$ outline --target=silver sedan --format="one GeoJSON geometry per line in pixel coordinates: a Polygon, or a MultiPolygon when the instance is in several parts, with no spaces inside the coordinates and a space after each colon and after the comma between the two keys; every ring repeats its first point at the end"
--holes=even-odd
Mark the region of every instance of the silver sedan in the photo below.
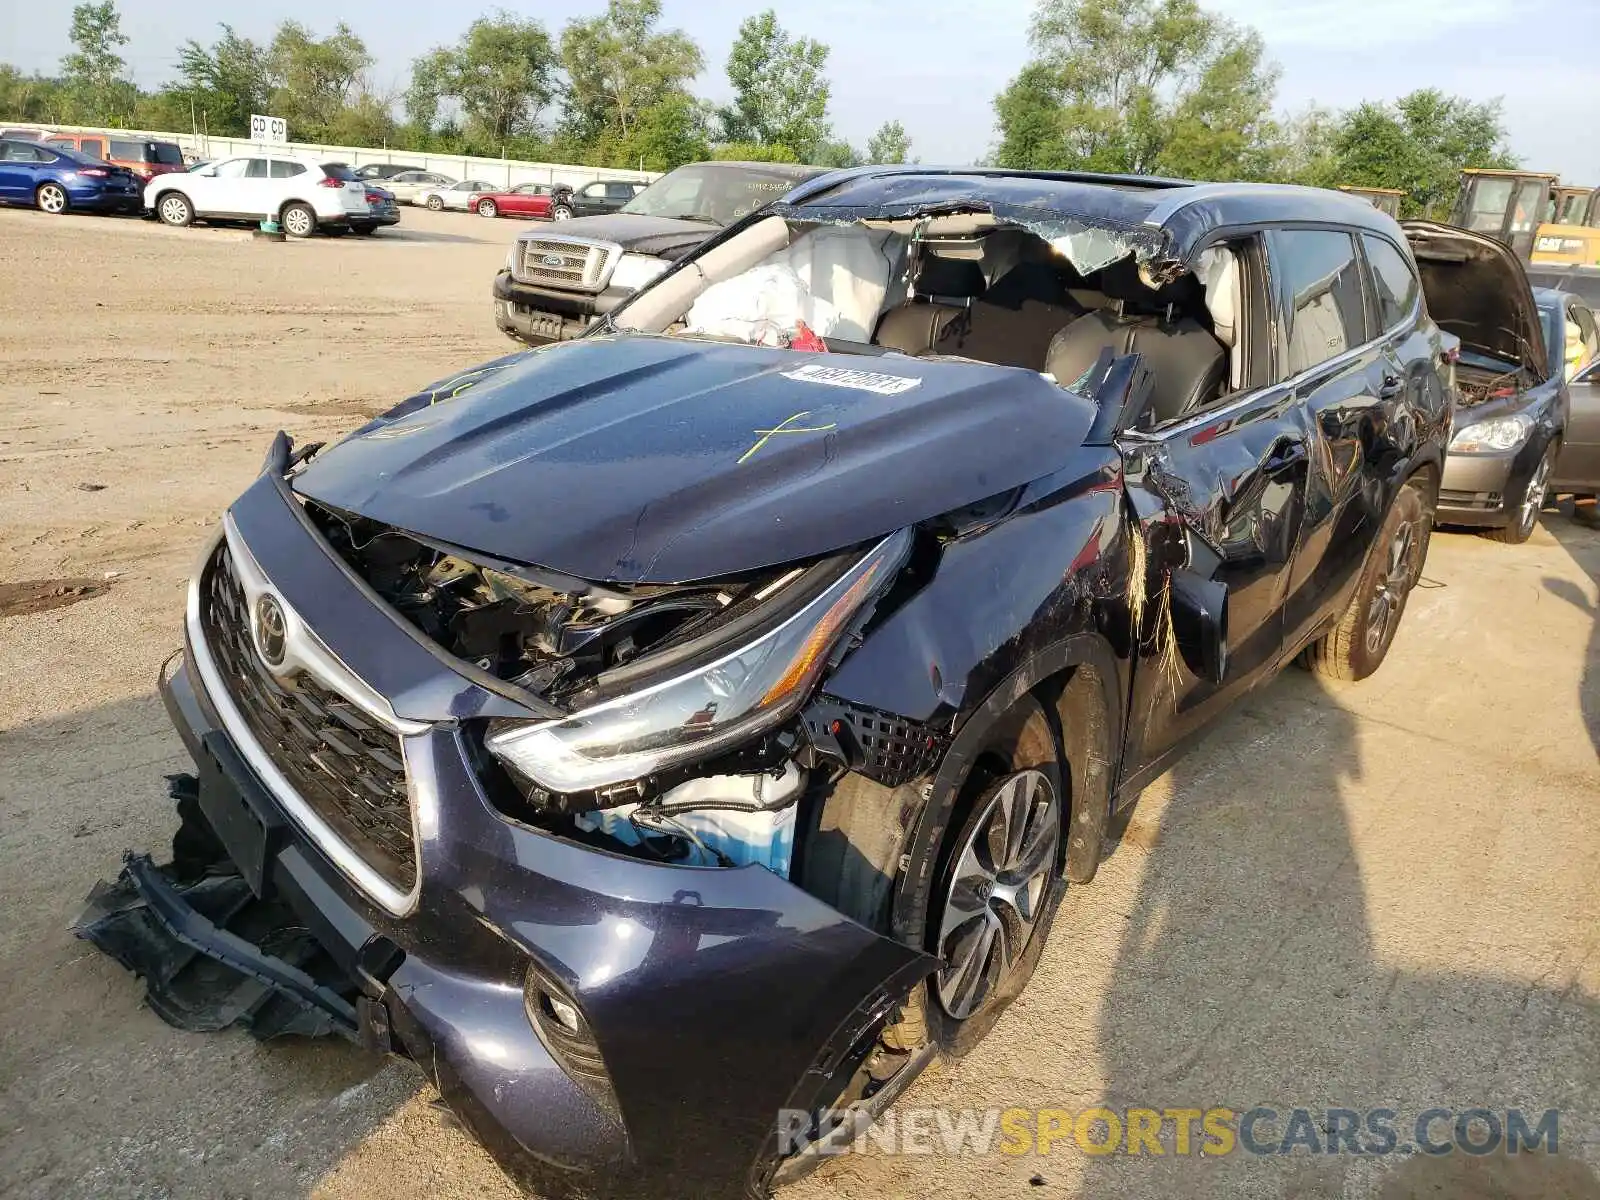
{"type": "Polygon", "coordinates": [[[442,188],[435,188],[424,191],[415,203],[419,203],[431,210],[438,211],[446,209],[465,211],[469,209],[475,196],[480,193],[495,190],[492,184],[478,180],[467,180],[442,188]]]}
{"type": "Polygon", "coordinates": [[[429,192],[451,186],[455,181],[451,178],[436,172],[418,169],[405,171],[381,182],[386,189],[394,193],[398,202],[408,204],[421,203],[424,196],[429,192]]]}

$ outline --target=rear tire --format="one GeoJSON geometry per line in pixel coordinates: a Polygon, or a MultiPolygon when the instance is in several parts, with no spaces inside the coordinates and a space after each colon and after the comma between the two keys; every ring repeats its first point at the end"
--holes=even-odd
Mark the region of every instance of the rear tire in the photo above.
{"type": "Polygon", "coordinates": [[[1531,476],[1526,490],[1515,510],[1508,512],[1507,526],[1483,531],[1488,538],[1506,544],[1522,544],[1528,540],[1538,524],[1539,516],[1545,502],[1548,482],[1558,454],[1558,443],[1553,439],[1546,447],[1531,476]]]}
{"type": "Polygon", "coordinates": [[[317,231],[317,218],[313,208],[301,202],[294,202],[285,206],[280,212],[279,221],[285,233],[289,236],[299,239],[308,238],[317,231]]]}
{"type": "Polygon", "coordinates": [[[1373,544],[1355,590],[1335,628],[1302,651],[1300,662],[1317,675],[1347,681],[1359,681],[1373,674],[1382,663],[1400,623],[1410,591],[1419,577],[1426,557],[1433,518],[1420,481],[1414,479],[1403,486],[1389,510],[1373,544]]]}
{"type": "Polygon", "coordinates": [[[478,203],[476,210],[478,215],[487,218],[495,218],[499,215],[497,206],[495,202],[491,200],[483,200],[478,203]]]}
{"type": "Polygon", "coordinates": [[[69,206],[69,199],[66,191],[59,183],[45,182],[36,189],[35,202],[38,209],[50,215],[60,215],[66,212],[69,206]]]}
{"type": "Polygon", "coordinates": [[[441,197],[434,195],[430,195],[425,201],[425,205],[430,211],[439,212],[445,207],[441,197]]]}
{"type": "Polygon", "coordinates": [[[157,199],[155,210],[158,217],[164,224],[175,227],[186,227],[194,221],[194,208],[185,195],[178,192],[166,192],[157,199]]]}

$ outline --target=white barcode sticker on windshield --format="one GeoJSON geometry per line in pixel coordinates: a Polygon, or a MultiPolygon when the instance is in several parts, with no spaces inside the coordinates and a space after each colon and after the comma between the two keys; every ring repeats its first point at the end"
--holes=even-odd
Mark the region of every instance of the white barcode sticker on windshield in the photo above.
{"type": "Polygon", "coordinates": [[[866,391],[889,396],[902,394],[920,385],[922,379],[817,364],[805,366],[782,373],[785,377],[797,381],[866,391]]]}

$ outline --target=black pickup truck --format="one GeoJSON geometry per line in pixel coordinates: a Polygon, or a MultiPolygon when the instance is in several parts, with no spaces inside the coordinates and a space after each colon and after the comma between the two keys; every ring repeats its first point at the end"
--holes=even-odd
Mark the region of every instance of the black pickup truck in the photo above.
{"type": "Polygon", "coordinates": [[[710,162],[685,165],[663,176],[611,214],[573,217],[552,228],[533,229],[518,236],[493,284],[496,325],[511,338],[532,345],[573,338],[717,230],[827,170],[816,166],[768,163],[710,162]]]}

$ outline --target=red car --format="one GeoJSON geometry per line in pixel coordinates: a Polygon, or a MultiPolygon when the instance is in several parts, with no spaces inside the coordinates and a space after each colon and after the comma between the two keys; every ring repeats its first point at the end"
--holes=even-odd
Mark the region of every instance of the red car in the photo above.
{"type": "Polygon", "coordinates": [[[472,201],[471,210],[485,217],[525,217],[551,219],[557,193],[570,193],[570,187],[541,183],[525,183],[504,191],[482,193],[472,201]]]}

